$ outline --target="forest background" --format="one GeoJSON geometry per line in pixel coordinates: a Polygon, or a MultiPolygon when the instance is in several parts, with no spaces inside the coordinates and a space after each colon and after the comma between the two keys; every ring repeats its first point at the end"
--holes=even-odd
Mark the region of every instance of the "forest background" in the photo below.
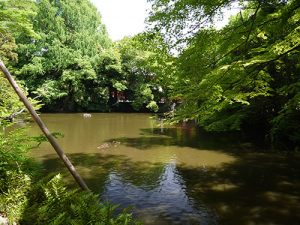
{"type": "MultiPolygon", "coordinates": [[[[296,0],[251,0],[247,1],[217,0],[148,0],[152,6],[148,20],[149,28],[143,33],[114,42],[110,38],[98,12],[89,0],[1,0],[0,5],[0,56],[33,104],[43,112],[87,112],[142,111],[166,112],[176,105],[169,122],[192,121],[205,130],[211,132],[237,132],[261,138],[269,147],[282,150],[297,151],[300,145],[300,2],[296,0]],[[239,3],[240,12],[231,18],[229,24],[220,29],[215,29],[213,25],[216,17],[222,16],[223,9],[239,3]]],[[[31,139],[18,130],[8,134],[1,133],[1,196],[7,196],[0,201],[1,211],[6,212],[11,220],[37,220],[36,224],[51,220],[61,222],[73,219],[56,212],[62,204],[73,213],[75,207],[68,207],[73,198],[82,205],[87,201],[93,202],[95,210],[102,209],[101,218],[94,218],[93,209],[80,207],[83,215],[92,215],[88,220],[110,218],[112,207],[100,205],[94,195],[78,195],[76,191],[64,193],[65,189],[60,183],[60,178],[56,177],[42,185],[32,186],[33,180],[40,180],[34,174],[30,160],[23,156],[31,147],[31,139]],[[30,213],[34,207],[39,208],[39,204],[44,205],[39,213],[40,217],[30,213]]],[[[2,127],[8,126],[9,122],[24,108],[4,77],[0,75],[0,115],[2,127]]],[[[130,215],[125,213],[113,221],[122,224],[126,221],[132,221],[130,215]]],[[[75,219],[81,218],[84,225],[87,221],[76,214],[75,219]]]]}

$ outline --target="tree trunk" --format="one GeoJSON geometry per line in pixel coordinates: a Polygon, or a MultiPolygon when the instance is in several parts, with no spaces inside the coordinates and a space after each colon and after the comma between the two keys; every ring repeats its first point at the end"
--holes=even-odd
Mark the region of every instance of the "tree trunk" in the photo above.
{"type": "Polygon", "coordinates": [[[21,90],[18,85],[9,72],[2,61],[0,59],[0,68],[19,97],[21,101],[22,101],[34,120],[38,125],[49,141],[58,155],[70,172],[71,174],[79,185],[83,190],[89,190],[89,189],[84,181],[81,177],[77,172],[75,168],[70,161],[66,155],[46,126],[36,112],[33,107],[28,100],[21,90]]]}

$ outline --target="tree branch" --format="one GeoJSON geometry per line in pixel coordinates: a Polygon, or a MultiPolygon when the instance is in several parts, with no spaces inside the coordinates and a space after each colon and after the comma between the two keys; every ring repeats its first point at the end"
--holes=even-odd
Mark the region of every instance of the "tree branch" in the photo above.
{"type": "Polygon", "coordinates": [[[0,68],[3,73],[8,80],[10,84],[31,115],[42,131],[54,149],[69,171],[80,187],[84,190],[89,190],[88,186],[86,184],[79,174],[77,172],[75,168],[62,149],[54,137],[50,132],[44,123],[38,115],[16,82],[2,61],[0,59],[0,68]]]}

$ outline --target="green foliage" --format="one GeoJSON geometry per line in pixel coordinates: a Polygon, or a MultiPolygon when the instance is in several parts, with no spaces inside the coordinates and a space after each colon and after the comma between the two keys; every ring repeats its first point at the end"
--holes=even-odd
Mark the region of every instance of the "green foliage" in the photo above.
{"type": "Polygon", "coordinates": [[[7,60],[17,60],[17,55],[15,51],[17,47],[14,39],[22,34],[25,34],[31,37],[37,37],[33,30],[32,24],[29,18],[35,14],[33,9],[34,5],[31,0],[1,0],[0,3],[0,56],[2,61],[7,62],[7,60]]]}
{"type": "Polygon", "coordinates": [[[241,12],[232,18],[229,24],[220,30],[216,30],[211,27],[203,26],[209,21],[213,21],[216,15],[220,13],[225,6],[230,5],[232,1],[200,1],[186,0],[170,1],[152,0],[152,11],[149,21],[154,23],[156,29],[164,33],[169,45],[173,45],[177,40],[181,43],[185,43],[186,47],[179,56],[177,62],[177,69],[175,75],[177,79],[171,92],[172,97],[181,103],[176,111],[174,120],[193,119],[209,131],[223,131],[234,130],[255,131],[256,127],[265,134],[268,139],[277,144],[282,142],[281,146],[291,149],[300,144],[299,133],[299,123],[300,113],[298,104],[299,100],[299,60],[300,38],[299,1],[294,0],[284,1],[248,1],[244,4],[241,0],[241,12]],[[181,32],[187,30],[187,35],[181,32]]]}
{"type": "Polygon", "coordinates": [[[118,42],[117,43],[117,47],[121,55],[123,79],[124,79],[123,83],[127,84],[126,94],[131,102],[134,109],[137,110],[141,108],[146,104],[146,107],[155,112],[158,110],[157,102],[163,97],[165,97],[170,87],[170,82],[167,81],[170,77],[171,72],[173,68],[173,58],[170,54],[167,46],[162,38],[159,34],[151,33],[142,33],[130,38],[125,38],[118,42]]]}
{"type": "Polygon", "coordinates": [[[12,113],[17,111],[21,109],[22,108],[22,104],[17,96],[8,82],[3,76],[1,73],[0,78],[0,118],[3,119],[9,117],[12,113]]]}
{"type": "Polygon", "coordinates": [[[6,171],[19,171],[17,170],[25,171],[25,166],[28,170],[25,172],[29,172],[31,167],[29,166],[31,161],[28,158],[27,154],[33,145],[32,139],[28,137],[25,133],[24,129],[12,129],[12,127],[6,125],[6,126],[2,125],[1,128],[4,132],[0,132],[0,172],[3,173],[6,171]],[[12,131],[6,131],[10,129],[12,131]]]}
{"type": "MultiPolygon", "coordinates": [[[[2,72],[0,75],[0,124],[5,120],[11,120],[13,119],[20,114],[22,114],[25,107],[21,101],[20,102],[19,98],[10,85],[7,79],[3,77],[2,72]]],[[[29,98],[29,100],[35,109],[39,109],[41,106],[40,100],[29,98]]],[[[18,82],[19,87],[20,87],[25,95],[27,95],[28,94],[26,90],[21,82],[18,82]]]]}
{"type": "Polygon", "coordinates": [[[5,182],[3,178],[1,180],[0,210],[6,213],[11,222],[18,221],[22,224],[71,224],[82,225],[86,224],[113,225],[140,224],[133,220],[131,214],[125,210],[119,214],[115,214],[116,206],[106,203],[101,203],[98,196],[90,192],[84,192],[78,189],[68,190],[63,183],[61,176],[57,175],[47,182],[44,179],[37,184],[33,185],[29,176],[20,171],[18,172],[7,172],[5,182]]]}
{"type": "Polygon", "coordinates": [[[294,143],[300,143],[300,132],[299,134],[300,126],[300,97],[299,90],[293,97],[293,98],[288,101],[279,112],[277,116],[273,118],[272,123],[273,127],[272,128],[271,134],[273,139],[274,139],[275,145],[279,146],[283,149],[288,150],[293,147],[294,143]]]}
{"type": "MultiPolygon", "coordinates": [[[[33,174],[36,167],[26,155],[32,146],[29,138],[22,129],[18,129],[7,133],[0,132],[0,212],[6,212],[8,218],[11,222],[19,219],[20,218],[25,206],[27,203],[27,199],[26,195],[29,189],[31,184],[31,180],[30,176],[33,174]]],[[[9,127],[4,127],[0,127],[4,130],[9,129],[9,127]]]]}
{"type": "MultiPolygon", "coordinates": [[[[38,38],[38,35],[33,31],[33,27],[30,19],[34,14],[34,3],[30,0],[12,0],[8,1],[4,0],[0,2],[0,57],[2,61],[6,63],[9,61],[17,62],[17,56],[16,52],[17,46],[14,40],[24,34],[31,38],[38,38]]],[[[7,80],[4,78],[2,72],[0,75],[0,124],[4,122],[3,120],[12,119],[23,111],[24,106],[19,100],[19,99],[10,86],[7,80]]],[[[31,102],[37,110],[41,106],[38,100],[30,99],[31,102]]],[[[22,90],[27,96],[27,91],[22,82],[17,82],[22,90]]]]}
{"type": "MultiPolygon", "coordinates": [[[[148,21],[154,28],[155,31],[159,31],[164,34],[165,38],[174,48],[175,44],[178,50],[182,50],[185,46],[186,41],[208,25],[213,22],[214,17],[221,15],[221,10],[226,7],[231,5],[231,3],[236,1],[228,0],[224,0],[222,1],[216,0],[150,0],[149,1],[152,5],[152,9],[149,16],[148,21]]],[[[238,2],[243,3],[243,0],[238,2]]]]}
{"type": "MultiPolygon", "coordinates": [[[[145,106],[151,109],[158,110],[158,106],[154,102],[159,101],[171,86],[166,86],[163,77],[167,77],[166,73],[172,63],[168,48],[161,35],[153,33],[140,34],[132,38],[126,38],[114,45],[109,38],[105,28],[101,21],[101,17],[89,0],[79,1],[73,0],[65,1],[43,0],[30,3],[27,14],[24,10],[24,4],[16,0],[11,2],[19,3],[18,11],[22,17],[10,18],[11,24],[19,24],[23,26],[10,26],[12,31],[11,36],[16,42],[10,47],[11,53],[7,53],[7,58],[16,60],[8,63],[13,74],[16,74],[18,79],[22,81],[27,89],[30,96],[39,97],[44,104],[44,109],[54,111],[84,111],[88,110],[107,111],[118,105],[119,101],[125,99],[133,104],[135,109],[139,110],[145,106]],[[157,81],[163,83],[158,86],[157,81]],[[160,89],[166,92],[156,91],[160,89]],[[23,28],[28,30],[23,32],[23,28]]],[[[4,3],[0,13],[7,15],[6,9],[14,4],[4,3]]],[[[4,26],[7,21],[2,22],[4,26]]]]}
{"type": "Polygon", "coordinates": [[[98,108],[107,103],[108,93],[105,89],[103,81],[105,77],[97,71],[103,60],[102,55],[106,49],[110,48],[112,44],[101,21],[101,18],[96,9],[88,0],[80,1],[57,1],[43,0],[36,2],[36,15],[32,20],[34,30],[41,37],[38,39],[32,39],[25,35],[17,39],[18,47],[19,62],[14,65],[16,73],[19,79],[24,80],[30,92],[41,96],[49,108],[62,108],[62,110],[74,110],[79,109],[90,110],[89,106],[98,104],[98,108]]]}
{"type": "Polygon", "coordinates": [[[30,189],[31,181],[30,177],[26,174],[20,171],[7,171],[3,174],[0,179],[0,208],[1,212],[5,212],[8,218],[11,223],[20,219],[25,208],[28,200],[26,195],[30,189]]]}
{"type": "Polygon", "coordinates": [[[6,215],[11,223],[16,222],[23,224],[84,224],[114,225],[139,224],[132,219],[132,215],[125,210],[117,215],[115,212],[116,206],[106,203],[101,202],[99,196],[89,192],[84,192],[80,190],[67,188],[63,181],[61,176],[57,175],[50,179],[46,177],[42,179],[38,171],[39,167],[27,156],[27,152],[34,146],[36,138],[31,138],[24,134],[24,130],[20,129],[15,129],[5,134],[0,132],[0,211],[6,215]]]}
{"type": "Polygon", "coordinates": [[[98,196],[89,192],[85,192],[77,190],[69,190],[64,186],[60,175],[56,175],[47,183],[41,183],[37,186],[29,200],[29,206],[24,213],[22,223],[25,224],[74,224],[78,225],[91,224],[97,224],[101,225],[108,224],[114,225],[115,224],[137,224],[132,219],[131,214],[124,211],[121,214],[114,216],[114,211],[116,207],[107,203],[101,203],[98,196]]]}
{"type": "Polygon", "coordinates": [[[154,101],[150,101],[148,105],[146,107],[150,109],[155,112],[156,112],[160,109],[159,108],[156,102],[154,101]]]}

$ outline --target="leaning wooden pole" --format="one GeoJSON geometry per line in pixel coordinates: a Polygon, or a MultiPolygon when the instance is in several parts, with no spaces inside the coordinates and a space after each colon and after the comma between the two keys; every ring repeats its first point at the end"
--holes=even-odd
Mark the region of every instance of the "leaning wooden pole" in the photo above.
{"type": "Polygon", "coordinates": [[[0,68],[19,97],[21,101],[22,101],[34,120],[38,125],[49,141],[58,155],[64,163],[76,181],[83,190],[89,190],[88,186],[86,184],[79,174],[77,172],[75,168],[70,161],[64,152],[48,129],[44,123],[38,115],[31,104],[18,85],[2,61],[0,59],[0,68]]]}

